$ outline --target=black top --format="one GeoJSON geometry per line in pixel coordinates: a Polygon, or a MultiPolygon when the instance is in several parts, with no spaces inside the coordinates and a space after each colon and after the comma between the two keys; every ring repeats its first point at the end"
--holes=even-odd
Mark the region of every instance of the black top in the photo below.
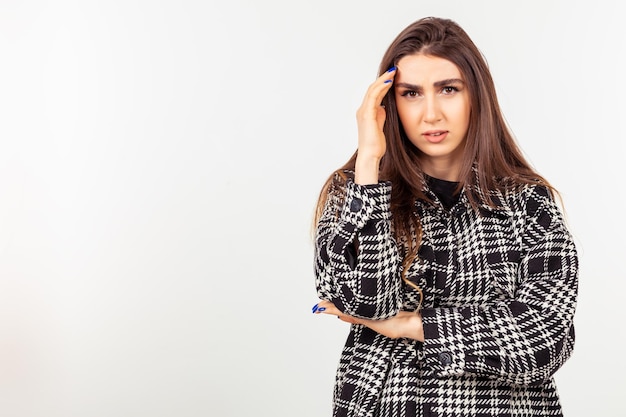
{"type": "Polygon", "coordinates": [[[456,189],[460,182],[454,182],[431,177],[425,174],[426,181],[429,187],[435,194],[439,199],[443,206],[448,210],[459,200],[460,193],[456,192],[456,189]]]}

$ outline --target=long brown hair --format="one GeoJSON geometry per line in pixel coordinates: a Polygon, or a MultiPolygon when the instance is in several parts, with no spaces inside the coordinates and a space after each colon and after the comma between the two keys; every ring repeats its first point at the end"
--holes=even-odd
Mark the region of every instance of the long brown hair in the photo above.
{"type": "MultiPolygon", "coordinates": [[[[464,154],[459,181],[459,190],[464,186],[471,205],[485,204],[493,207],[498,203],[493,199],[489,190],[502,190],[517,185],[542,183],[553,193],[553,188],[527,162],[508,128],[499,106],[493,81],[487,63],[479,50],[464,30],[452,20],[432,17],[427,17],[414,22],[401,32],[391,44],[382,58],[379,69],[380,76],[406,55],[421,54],[442,58],[450,61],[458,67],[467,86],[470,99],[470,119],[464,146],[464,154]]],[[[417,198],[427,199],[423,191],[424,176],[418,157],[418,150],[409,140],[404,131],[398,116],[394,91],[392,87],[382,101],[387,115],[383,130],[387,143],[387,150],[380,163],[379,179],[393,183],[391,199],[392,224],[396,239],[405,249],[403,279],[408,268],[416,257],[421,239],[421,226],[415,211],[415,202],[417,198]]],[[[355,167],[356,151],[347,162],[327,179],[320,193],[315,216],[315,225],[319,220],[329,193],[338,175],[345,179],[344,170],[353,171],[355,167]]]]}

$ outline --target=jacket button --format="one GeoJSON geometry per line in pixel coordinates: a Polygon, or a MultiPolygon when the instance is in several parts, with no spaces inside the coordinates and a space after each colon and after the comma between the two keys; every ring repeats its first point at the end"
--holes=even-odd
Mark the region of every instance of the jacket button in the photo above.
{"type": "Polygon", "coordinates": [[[442,365],[445,366],[450,365],[452,362],[452,355],[448,352],[440,352],[438,356],[439,356],[439,360],[442,365]]]}
{"type": "Polygon", "coordinates": [[[357,198],[354,198],[351,202],[350,206],[350,210],[353,212],[355,212],[359,211],[362,207],[363,203],[361,199],[357,198]]]}

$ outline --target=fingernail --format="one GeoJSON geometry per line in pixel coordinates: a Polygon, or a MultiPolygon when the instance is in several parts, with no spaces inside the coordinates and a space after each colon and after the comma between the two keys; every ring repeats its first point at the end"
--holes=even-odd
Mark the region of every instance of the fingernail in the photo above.
{"type": "Polygon", "coordinates": [[[315,313],[318,309],[318,304],[317,304],[315,305],[314,305],[312,309],[312,313],[315,313]]]}
{"type": "Polygon", "coordinates": [[[317,311],[319,312],[322,312],[326,310],[326,308],[322,307],[320,309],[319,307],[317,311]]]}
{"type": "Polygon", "coordinates": [[[391,80],[387,80],[383,82],[386,84],[390,83],[393,81],[391,80]]]}
{"type": "Polygon", "coordinates": [[[398,68],[396,66],[392,66],[387,72],[389,73],[394,71],[398,68]]]}

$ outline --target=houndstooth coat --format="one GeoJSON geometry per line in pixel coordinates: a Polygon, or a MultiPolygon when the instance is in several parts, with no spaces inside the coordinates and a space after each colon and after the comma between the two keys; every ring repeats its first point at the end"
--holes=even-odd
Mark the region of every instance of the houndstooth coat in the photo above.
{"type": "MultiPolygon", "coordinates": [[[[574,343],[573,317],[576,305],[578,265],[576,249],[559,209],[545,187],[530,185],[510,194],[492,193],[497,209],[484,204],[472,209],[464,190],[455,206],[447,211],[424,183],[426,195],[434,202],[417,200],[416,208],[424,231],[418,259],[409,269],[409,278],[424,290],[423,316],[424,343],[409,339],[390,339],[361,325],[352,325],[339,361],[334,392],[333,413],[335,417],[482,416],[562,416],[562,411],[552,375],[570,356],[574,343]]],[[[333,302],[342,312],[362,318],[381,319],[392,317],[400,310],[416,310],[418,293],[400,280],[401,256],[391,231],[390,206],[391,183],[359,186],[350,179],[344,182],[335,180],[317,229],[315,271],[318,297],[333,302]],[[358,255],[349,251],[355,239],[360,243],[358,255]]]]}

